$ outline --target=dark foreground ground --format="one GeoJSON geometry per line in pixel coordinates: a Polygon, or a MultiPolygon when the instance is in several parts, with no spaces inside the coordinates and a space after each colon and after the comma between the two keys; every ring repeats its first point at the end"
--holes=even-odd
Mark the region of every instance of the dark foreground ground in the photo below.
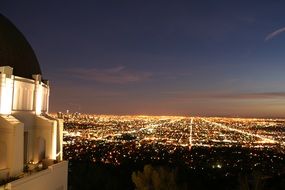
{"type": "MultiPolygon", "coordinates": [[[[269,160],[265,159],[257,169],[248,169],[250,164],[242,170],[232,169],[230,165],[226,166],[228,167],[210,164],[209,165],[207,160],[196,163],[196,167],[192,168],[177,160],[172,163],[167,162],[167,160],[154,161],[150,159],[145,159],[140,161],[126,160],[119,165],[115,165],[111,163],[91,162],[86,154],[86,159],[71,159],[69,162],[69,190],[89,190],[98,189],[102,190],[117,189],[162,189],[182,189],[201,190],[205,189],[234,190],[247,190],[251,189],[258,190],[274,190],[285,189],[285,164],[280,162],[276,163],[269,163],[271,158],[267,156],[269,160]],[[276,166],[274,172],[269,169],[273,166],[276,166]]],[[[234,160],[239,158],[231,157],[234,160]]],[[[245,163],[241,165],[247,165],[245,163]]]]}

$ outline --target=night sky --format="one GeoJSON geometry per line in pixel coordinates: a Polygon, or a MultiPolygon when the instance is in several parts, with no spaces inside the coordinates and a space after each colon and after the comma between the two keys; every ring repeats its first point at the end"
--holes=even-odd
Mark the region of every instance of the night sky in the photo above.
{"type": "Polygon", "coordinates": [[[101,114],[129,114],[172,115],[231,116],[284,117],[285,103],[285,2],[281,0],[258,0],[254,1],[242,0],[235,1],[221,0],[172,1],[164,0],[128,0],[120,0],[48,1],[31,0],[25,1],[1,0],[0,7],[0,12],[10,19],[24,34],[35,50],[43,72],[43,77],[51,82],[50,112],[65,111],[101,114]]]}

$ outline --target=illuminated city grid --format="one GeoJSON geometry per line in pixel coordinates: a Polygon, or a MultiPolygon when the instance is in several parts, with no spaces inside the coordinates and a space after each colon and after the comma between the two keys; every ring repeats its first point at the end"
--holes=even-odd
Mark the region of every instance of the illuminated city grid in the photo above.
{"type": "Polygon", "coordinates": [[[195,170],[203,170],[209,168],[223,170],[225,175],[233,175],[243,171],[251,171],[257,169],[262,171],[268,175],[282,173],[285,167],[284,150],[285,120],[279,119],[254,119],[232,118],[204,117],[185,117],[163,116],[126,116],[63,114],[57,116],[65,120],[64,141],[64,158],[71,160],[98,162],[115,165],[119,165],[130,162],[135,163],[153,163],[181,164],[195,170]]]}
{"type": "MultiPolygon", "coordinates": [[[[122,140],[124,136],[128,136],[139,142],[156,143],[164,145],[171,145],[187,147],[200,146],[210,147],[213,146],[224,146],[229,147],[237,145],[244,147],[277,147],[284,148],[285,144],[285,120],[277,119],[253,119],[231,118],[212,118],[190,117],[160,116],[95,116],[85,115],[83,116],[70,116],[66,119],[67,123],[79,124],[82,127],[67,128],[64,132],[65,137],[79,137],[83,139],[94,140],[101,140],[105,142],[117,142],[122,140]]],[[[72,143],[67,141],[64,143],[72,143]]]]}

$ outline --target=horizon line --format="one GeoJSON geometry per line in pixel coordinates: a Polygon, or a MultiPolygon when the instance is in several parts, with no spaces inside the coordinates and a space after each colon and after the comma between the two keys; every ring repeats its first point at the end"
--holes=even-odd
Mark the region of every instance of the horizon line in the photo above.
{"type": "MultiPolygon", "coordinates": [[[[104,116],[139,116],[144,117],[142,116],[149,117],[190,117],[206,117],[210,118],[211,117],[216,118],[214,117],[223,118],[235,118],[254,119],[285,119],[285,115],[284,117],[272,116],[247,116],[229,115],[196,115],[190,115],[192,114],[187,115],[183,114],[179,115],[174,115],[168,114],[170,115],[160,114],[162,115],[156,114],[115,114],[107,113],[109,114],[95,113],[77,112],[72,112],[68,114],[80,113],[81,115],[85,115],[104,116]]],[[[60,112],[65,114],[67,113],[63,112],[59,111],[59,112],[51,112],[48,114],[56,114],[60,112]]]]}

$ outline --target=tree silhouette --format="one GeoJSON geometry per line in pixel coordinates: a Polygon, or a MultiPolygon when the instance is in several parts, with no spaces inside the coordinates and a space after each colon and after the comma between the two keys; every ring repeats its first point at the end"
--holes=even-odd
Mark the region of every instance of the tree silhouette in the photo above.
{"type": "Polygon", "coordinates": [[[176,182],[176,171],[163,167],[158,167],[154,168],[153,166],[149,165],[145,165],[143,171],[144,172],[137,171],[139,172],[133,172],[132,175],[132,180],[137,190],[171,190],[182,189],[180,188],[179,188],[176,182]]]}
{"type": "Polygon", "coordinates": [[[264,183],[262,179],[262,175],[261,172],[257,171],[255,171],[250,175],[252,176],[244,175],[240,175],[239,178],[239,186],[240,190],[262,190],[264,187],[264,183]]]}

